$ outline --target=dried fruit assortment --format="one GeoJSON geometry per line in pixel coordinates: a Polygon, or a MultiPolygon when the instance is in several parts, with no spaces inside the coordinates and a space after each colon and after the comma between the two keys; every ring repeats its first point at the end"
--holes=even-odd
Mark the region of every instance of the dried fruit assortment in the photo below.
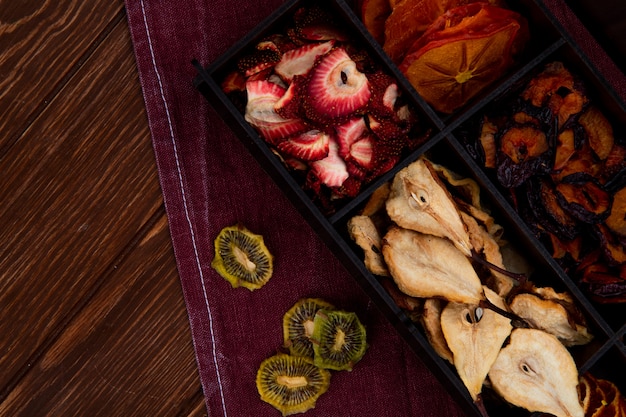
{"type": "Polygon", "coordinates": [[[460,378],[483,415],[488,415],[482,399],[485,388],[512,404],[533,411],[549,413],[558,417],[584,416],[583,406],[578,398],[578,369],[567,347],[588,344],[593,338],[588,329],[585,320],[570,294],[534,284],[530,278],[532,269],[504,238],[503,229],[485,209],[477,182],[460,176],[423,156],[397,173],[392,181],[375,192],[360,213],[348,220],[349,235],[363,251],[367,268],[376,275],[398,305],[405,310],[414,321],[420,324],[433,349],[454,366],[460,378]]]}
{"type": "Polygon", "coordinates": [[[528,40],[529,34],[527,20],[518,13],[503,7],[502,2],[494,2],[463,0],[364,0],[361,6],[361,16],[364,24],[422,97],[438,111],[446,114],[454,112],[499,78],[512,66],[528,40]]]}
{"type": "Polygon", "coordinates": [[[549,248],[568,274],[579,282],[598,303],[620,303],[626,300],[626,140],[621,133],[614,131],[614,126],[587,93],[586,86],[558,60],[548,64],[524,86],[519,94],[508,102],[495,104],[493,111],[487,111],[481,120],[460,134],[470,152],[489,171],[494,173],[496,180],[505,190],[515,208],[540,240],[549,248]]]}
{"type": "Polygon", "coordinates": [[[327,391],[330,385],[331,370],[337,371],[344,370],[351,371],[354,365],[361,360],[367,349],[366,330],[355,313],[337,309],[330,302],[317,298],[304,298],[297,301],[283,316],[283,326],[284,342],[283,347],[290,353],[280,352],[264,360],[257,371],[256,385],[261,399],[273,406],[285,416],[305,412],[315,407],[318,398],[327,391]]]}
{"type": "Polygon", "coordinates": [[[335,200],[357,195],[362,187],[393,167],[404,153],[424,142],[429,132],[421,125],[416,113],[403,97],[395,79],[386,73],[334,23],[334,15],[315,6],[296,10],[292,24],[282,32],[268,36],[256,44],[256,49],[239,60],[237,69],[229,74],[222,83],[222,88],[235,102],[240,103],[246,119],[290,169],[302,178],[303,185],[327,212],[332,212],[335,200]]]}

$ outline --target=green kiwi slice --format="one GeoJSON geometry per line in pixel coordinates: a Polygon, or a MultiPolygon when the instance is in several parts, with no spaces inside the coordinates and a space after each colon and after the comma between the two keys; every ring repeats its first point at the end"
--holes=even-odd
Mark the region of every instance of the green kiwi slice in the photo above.
{"type": "Polygon", "coordinates": [[[305,358],[281,353],[263,360],[257,372],[256,383],[260,398],[273,406],[285,416],[304,412],[315,407],[316,400],[328,389],[330,382],[330,372],[316,366],[305,358]]]}
{"type": "Polygon", "coordinates": [[[306,357],[313,359],[314,355],[313,345],[310,339],[313,333],[314,327],[314,320],[316,312],[321,309],[333,310],[334,306],[326,301],[316,298],[305,298],[300,300],[286,312],[283,318],[283,324],[284,344],[289,350],[292,355],[306,357]]]}
{"type": "Polygon", "coordinates": [[[269,281],[273,272],[273,257],[267,248],[261,235],[255,234],[240,224],[223,228],[214,241],[215,253],[211,266],[235,288],[240,286],[252,290],[259,289],[269,281]]]}
{"type": "Polygon", "coordinates": [[[343,370],[352,370],[353,366],[363,357],[367,348],[366,337],[366,330],[354,312],[320,309],[316,314],[314,320],[314,331],[311,338],[314,349],[314,364],[324,369],[343,370]]]}

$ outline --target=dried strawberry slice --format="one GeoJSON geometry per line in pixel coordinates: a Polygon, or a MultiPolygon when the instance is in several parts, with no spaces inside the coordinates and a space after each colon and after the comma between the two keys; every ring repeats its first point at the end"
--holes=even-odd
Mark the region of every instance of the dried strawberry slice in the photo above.
{"type": "Polygon", "coordinates": [[[248,97],[245,114],[245,120],[255,127],[268,142],[276,144],[288,137],[309,129],[306,123],[300,119],[295,118],[287,119],[279,115],[275,110],[275,105],[285,92],[285,89],[271,82],[263,80],[257,81],[247,81],[246,86],[248,97]]]}
{"type": "Polygon", "coordinates": [[[314,174],[321,183],[329,187],[340,187],[349,176],[349,175],[345,161],[339,156],[339,145],[333,138],[329,144],[329,151],[328,156],[320,160],[316,161],[310,163],[311,173],[314,174]]]}
{"type": "Polygon", "coordinates": [[[329,151],[330,135],[324,132],[317,130],[311,130],[289,138],[277,145],[278,150],[283,153],[294,157],[304,161],[314,161],[322,159],[328,156],[329,151]]]}
{"type": "Polygon", "coordinates": [[[391,170],[400,160],[400,154],[389,154],[381,153],[377,155],[374,164],[374,169],[370,172],[369,177],[371,179],[376,178],[391,170]]]}
{"type": "Polygon", "coordinates": [[[302,84],[301,78],[300,76],[296,76],[283,95],[275,104],[275,109],[278,114],[285,118],[299,118],[300,108],[301,102],[299,90],[302,84]]]}
{"type": "Polygon", "coordinates": [[[351,119],[344,123],[336,126],[335,130],[339,146],[339,154],[343,159],[349,154],[352,144],[358,140],[368,131],[367,126],[363,117],[359,117],[351,119]]]}
{"type": "Polygon", "coordinates": [[[372,132],[382,140],[387,141],[405,137],[407,133],[406,129],[401,125],[393,120],[384,118],[377,118],[373,115],[369,113],[368,118],[369,126],[372,132]]]}
{"type": "Polygon", "coordinates": [[[256,49],[262,50],[267,49],[275,51],[282,54],[296,47],[296,46],[287,36],[280,34],[272,34],[262,40],[256,45],[256,49]]]}
{"type": "MultiPolygon", "coordinates": [[[[273,71],[273,67],[269,66],[270,67],[265,68],[247,76],[246,81],[246,82],[253,81],[266,80],[270,81],[270,77],[272,76],[273,71]]],[[[275,83],[277,82],[271,81],[278,85],[280,85],[280,83],[275,83]]]]}
{"type": "Polygon", "coordinates": [[[368,79],[366,75],[357,70],[356,65],[344,48],[336,48],[326,55],[320,58],[311,71],[306,91],[305,104],[305,111],[308,117],[315,121],[323,123],[331,123],[354,115],[365,110],[371,96],[368,79]]]}
{"type": "Polygon", "coordinates": [[[374,140],[371,135],[364,135],[350,146],[349,152],[345,159],[348,162],[353,162],[366,171],[371,171],[374,167],[375,156],[374,158],[375,147],[374,140]]]}
{"type": "Polygon", "coordinates": [[[357,178],[353,176],[351,176],[345,180],[339,189],[335,190],[337,196],[342,197],[355,197],[360,191],[363,183],[362,180],[357,178]]]}
{"type": "Polygon", "coordinates": [[[241,58],[238,62],[238,69],[247,77],[274,66],[281,60],[281,53],[271,49],[257,49],[252,53],[241,58]]]}
{"type": "Polygon", "coordinates": [[[275,71],[281,78],[287,82],[291,82],[295,75],[304,75],[308,73],[315,63],[318,57],[327,53],[333,48],[335,42],[331,40],[323,43],[314,43],[306,44],[298,48],[290,50],[283,54],[281,60],[275,66],[275,71]]]}
{"type": "Polygon", "coordinates": [[[371,113],[379,117],[393,117],[395,114],[395,108],[396,102],[399,96],[399,91],[396,80],[391,76],[380,71],[371,74],[367,76],[370,84],[371,94],[369,109],[371,113]]]}

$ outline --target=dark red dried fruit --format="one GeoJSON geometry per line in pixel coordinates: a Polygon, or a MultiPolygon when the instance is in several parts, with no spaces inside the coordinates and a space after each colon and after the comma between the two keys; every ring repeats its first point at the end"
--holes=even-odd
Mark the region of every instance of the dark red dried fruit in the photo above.
{"type": "Polygon", "coordinates": [[[585,223],[594,224],[603,222],[607,218],[610,213],[612,202],[612,195],[601,186],[596,179],[589,175],[584,173],[580,174],[573,174],[564,178],[556,186],[557,199],[560,205],[570,214],[577,219],[585,223]]]}
{"type": "Polygon", "coordinates": [[[560,239],[565,240],[569,240],[574,239],[579,232],[580,228],[578,220],[574,218],[559,204],[556,193],[556,188],[548,178],[538,178],[530,180],[528,190],[528,202],[538,223],[542,226],[549,232],[555,235],[560,239]]]}
{"type": "Polygon", "coordinates": [[[613,203],[611,213],[605,222],[606,225],[613,233],[626,239],[626,186],[615,192],[613,196],[613,203]]]}
{"type": "Polygon", "coordinates": [[[601,264],[593,264],[584,269],[581,280],[581,283],[586,286],[587,290],[593,297],[595,301],[602,303],[618,303],[626,301],[626,280],[621,277],[617,272],[613,271],[601,264]]]}
{"type": "Polygon", "coordinates": [[[602,250],[608,263],[609,264],[614,266],[619,265],[626,264],[626,248],[622,242],[613,234],[609,228],[602,224],[598,224],[595,229],[600,241],[602,250]]]}
{"type": "Polygon", "coordinates": [[[524,124],[522,125],[514,125],[499,132],[496,139],[498,143],[497,162],[497,171],[498,179],[505,188],[513,188],[519,186],[532,176],[548,173],[552,166],[552,156],[554,152],[552,130],[542,129],[532,124],[524,124]]]}
{"type": "Polygon", "coordinates": [[[599,109],[591,105],[578,119],[578,121],[582,126],[586,133],[589,145],[596,155],[601,160],[605,160],[610,154],[614,144],[613,128],[609,121],[599,109]]]}

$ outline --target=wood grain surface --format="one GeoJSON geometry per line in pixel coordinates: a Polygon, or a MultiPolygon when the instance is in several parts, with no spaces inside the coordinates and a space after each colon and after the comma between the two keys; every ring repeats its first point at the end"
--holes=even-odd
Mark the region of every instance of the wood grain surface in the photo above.
{"type": "Polygon", "coordinates": [[[101,2],[0,1],[0,197],[0,311],[0,416],[206,416],[185,306],[172,248],[137,71],[122,1],[101,2]]]}
{"type": "MultiPolygon", "coordinates": [[[[207,415],[195,360],[188,320],[174,258],[142,96],[122,0],[81,2],[75,1],[0,0],[0,289],[0,416],[179,416],[198,417],[207,415]]],[[[593,9],[594,29],[609,39],[625,31],[623,5],[616,1],[607,2],[602,11],[586,0],[579,7],[593,9]],[[610,11],[622,10],[621,17],[610,11]]],[[[623,40],[609,49],[622,52],[625,44],[623,40]]]]}

